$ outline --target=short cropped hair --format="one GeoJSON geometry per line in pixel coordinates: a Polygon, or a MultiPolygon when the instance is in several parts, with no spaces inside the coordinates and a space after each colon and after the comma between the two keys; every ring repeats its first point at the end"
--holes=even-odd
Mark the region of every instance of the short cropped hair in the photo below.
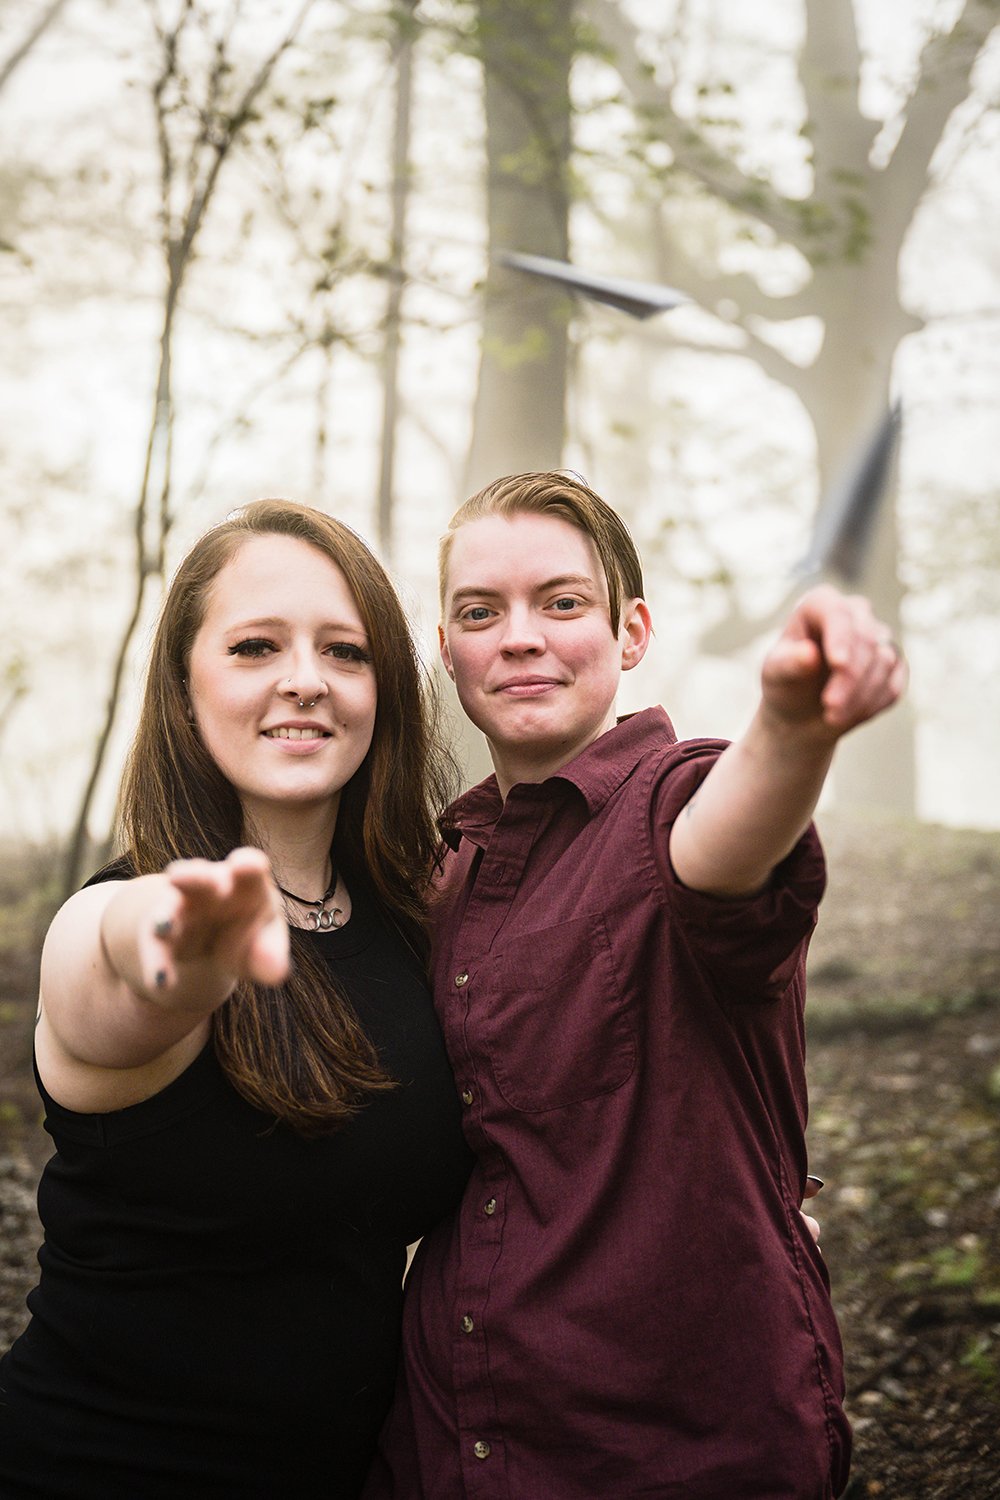
{"type": "Polygon", "coordinates": [[[517,473],[499,478],[465,501],[452,517],[439,546],[439,579],[441,607],[444,612],[448,565],[454,535],[464,524],[493,515],[550,514],[578,528],[593,541],[607,581],[611,627],[616,630],[625,600],[644,596],[641,562],[629,530],[618,514],[577,475],[562,470],[517,473]]]}

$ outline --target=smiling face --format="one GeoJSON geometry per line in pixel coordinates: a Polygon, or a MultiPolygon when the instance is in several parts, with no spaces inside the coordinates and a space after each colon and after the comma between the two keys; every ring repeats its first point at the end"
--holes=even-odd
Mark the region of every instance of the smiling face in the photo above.
{"type": "Polygon", "coordinates": [[[377,703],[376,681],[362,617],[341,569],[315,547],[291,536],[268,534],[248,538],[215,577],[188,661],[188,695],[197,730],[206,749],[238,794],[247,817],[263,827],[279,808],[306,807],[335,816],[341,790],[361,765],[371,744],[377,703]]]}
{"type": "Polygon", "coordinates": [[[487,737],[502,792],[518,781],[539,781],[558,770],[615,723],[615,699],[621,672],[639,663],[650,635],[649,611],[641,600],[625,600],[619,629],[611,628],[607,583],[593,543],[583,530],[555,516],[525,512],[507,516],[489,515],[460,526],[452,535],[444,592],[444,619],[440,631],[442,655],[467,715],[487,737]]]}

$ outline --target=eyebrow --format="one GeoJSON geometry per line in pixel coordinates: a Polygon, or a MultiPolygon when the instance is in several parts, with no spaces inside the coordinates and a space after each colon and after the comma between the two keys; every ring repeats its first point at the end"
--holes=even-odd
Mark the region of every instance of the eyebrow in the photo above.
{"type": "MultiPolygon", "coordinates": [[[[227,630],[240,631],[255,629],[279,629],[288,627],[288,621],[282,617],[261,617],[242,621],[237,621],[226,627],[227,630]]],[[[326,621],[320,627],[321,631],[348,633],[362,637],[366,635],[365,627],[361,624],[355,624],[333,621],[326,621]]]]}
{"type": "MultiPolygon", "coordinates": [[[[563,587],[574,586],[594,587],[594,580],[587,575],[573,574],[562,574],[533,585],[532,592],[540,593],[563,587]]],[[[486,586],[467,586],[453,591],[451,598],[453,603],[462,602],[471,598],[496,598],[501,596],[503,590],[486,586]]]]}

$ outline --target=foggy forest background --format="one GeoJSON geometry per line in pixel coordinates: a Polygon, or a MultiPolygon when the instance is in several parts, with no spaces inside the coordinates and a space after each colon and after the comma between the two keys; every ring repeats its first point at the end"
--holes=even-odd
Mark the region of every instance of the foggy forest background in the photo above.
{"type": "MultiPolygon", "coordinates": [[[[1000,738],[1000,460],[995,436],[1000,367],[1000,12],[994,0],[622,0],[299,0],[8,0],[0,6],[0,315],[3,325],[0,521],[6,580],[0,599],[0,836],[64,848],[67,887],[107,832],[152,619],[171,569],[192,537],[244,500],[277,492],[326,507],[359,529],[390,566],[433,652],[435,542],[456,503],[500,472],[565,465],[581,472],[625,514],[645,557],[658,640],[622,708],[663,701],[682,734],[739,733],[754,700],[758,660],[791,598],[818,508],[892,399],[903,406],[900,451],[860,581],[905,646],[913,671],[908,704],[846,747],[833,790],[838,805],[970,827],[1000,828],[995,746],[1000,738]],[[503,266],[505,249],[677,287],[690,301],[641,323],[503,266]]],[[[484,770],[482,746],[462,735],[469,776],[484,770]]]]}

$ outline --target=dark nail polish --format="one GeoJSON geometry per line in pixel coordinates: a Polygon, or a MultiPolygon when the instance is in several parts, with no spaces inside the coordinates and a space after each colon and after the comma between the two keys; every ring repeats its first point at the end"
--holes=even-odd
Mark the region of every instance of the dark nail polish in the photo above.
{"type": "Polygon", "coordinates": [[[158,938],[163,939],[169,936],[172,930],[172,920],[168,918],[159,921],[154,924],[154,935],[158,938]]]}
{"type": "Polygon", "coordinates": [[[165,987],[167,982],[167,972],[163,968],[157,971],[155,978],[155,984],[158,989],[161,989],[165,987]]]}

